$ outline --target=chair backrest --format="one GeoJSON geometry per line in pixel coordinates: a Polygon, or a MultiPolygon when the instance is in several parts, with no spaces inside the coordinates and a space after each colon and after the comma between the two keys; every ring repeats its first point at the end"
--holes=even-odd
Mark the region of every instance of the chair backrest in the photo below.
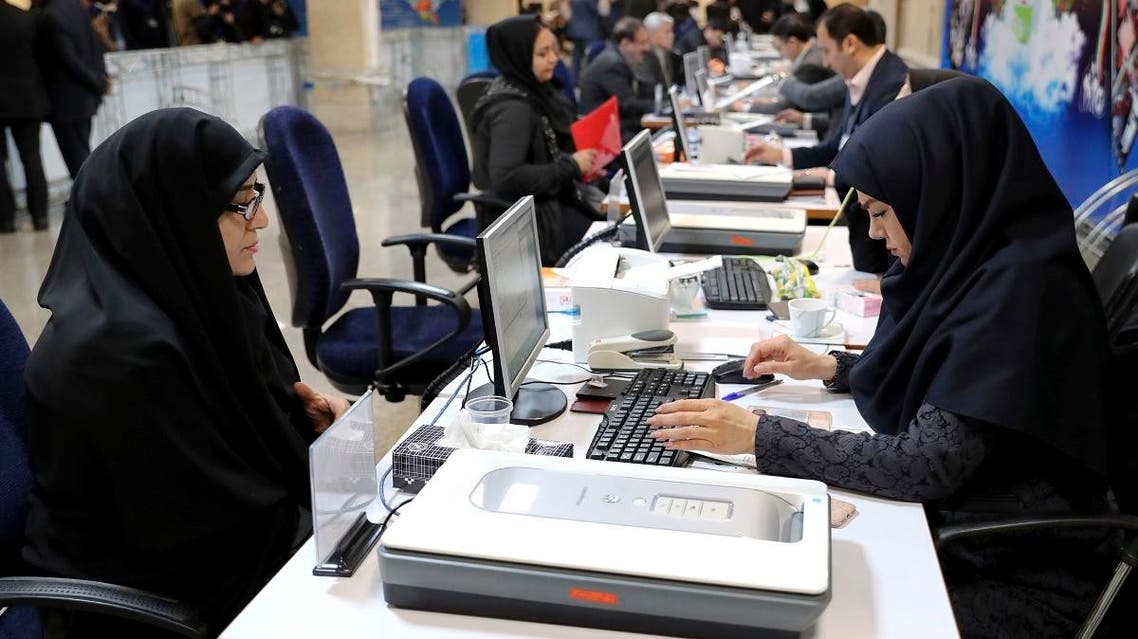
{"type": "Polygon", "coordinates": [[[19,549],[23,539],[23,532],[31,481],[26,444],[26,390],[23,373],[29,350],[28,345],[20,329],[4,304],[0,301],[0,574],[13,574],[5,571],[17,565],[19,549]]]}
{"type": "Polygon", "coordinates": [[[559,59],[554,69],[554,78],[560,83],[562,92],[572,109],[574,114],[577,109],[577,101],[575,91],[575,81],[572,72],[569,68],[562,60],[559,59]]]}
{"type": "Polygon", "coordinates": [[[1104,306],[1109,334],[1113,340],[1129,318],[1138,300],[1138,225],[1128,225],[1121,229],[1096,265],[1092,275],[1104,306]]]}
{"type": "Polygon", "coordinates": [[[271,110],[261,119],[260,132],[263,148],[267,151],[266,169],[289,248],[284,254],[293,258],[289,279],[293,297],[292,322],[296,326],[318,329],[343,306],[349,294],[339,289],[342,282],[356,276],[359,259],[359,245],[348,189],[336,147],[328,130],[310,113],[292,106],[281,106],[271,110]]]}
{"type": "MultiPolygon", "coordinates": [[[[461,81],[456,91],[456,100],[462,115],[469,145],[474,161],[478,162],[478,135],[472,124],[471,118],[473,114],[474,108],[478,101],[485,93],[494,78],[468,76],[461,81]]],[[[487,186],[478,178],[481,174],[477,169],[470,173],[476,187],[484,190],[487,186]]]]}
{"type": "Polygon", "coordinates": [[[416,78],[408,86],[404,94],[403,108],[416,160],[416,175],[420,190],[422,223],[436,232],[442,232],[443,221],[462,208],[462,202],[454,201],[454,195],[467,192],[471,181],[469,164],[461,129],[453,105],[440,84],[429,78],[416,78]]]}
{"type": "Polygon", "coordinates": [[[597,40],[590,43],[586,46],[585,57],[586,63],[592,63],[598,55],[603,51],[606,45],[606,41],[602,39],[603,40],[597,40]]]}

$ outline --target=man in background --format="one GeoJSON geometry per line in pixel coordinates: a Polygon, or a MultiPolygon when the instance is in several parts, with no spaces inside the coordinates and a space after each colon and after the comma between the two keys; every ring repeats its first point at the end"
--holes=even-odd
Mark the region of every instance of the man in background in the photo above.
{"type": "Polygon", "coordinates": [[[650,52],[636,69],[639,80],[650,87],[662,85],[666,88],[675,84],[676,71],[681,63],[679,56],[673,51],[674,31],[674,20],[663,12],[651,12],[644,18],[644,24],[651,47],[650,52]]]}
{"type": "Polygon", "coordinates": [[[70,175],[74,179],[90,152],[91,121],[98,109],[104,95],[110,91],[111,83],[104,62],[104,50],[97,37],[87,11],[80,0],[52,0],[44,3],[42,18],[44,43],[37,49],[40,53],[39,62],[53,110],[49,119],[60,151],[70,175]]]}
{"type": "Polygon", "coordinates": [[[579,110],[581,114],[588,114],[614,95],[618,100],[623,142],[627,142],[641,129],[640,118],[655,109],[654,99],[644,97],[633,69],[639,65],[651,47],[646,29],[641,21],[635,18],[626,17],[619,20],[614,27],[611,44],[587,67],[579,83],[580,91],[579,110]]]}
{"type": "MultiPolygon", "coordinates": [[[[48,192],[40,151],[40,133],[42,122],[51,107],[43,84],[35,55],[37,34],[36,15],[0,0],[0,79],[0,173],[7,156],[7,143],[4,130],[11,131],[24,170],[27,207],[36,230],[47,229],[48,192]]],[[[13,192],[5,175],[0,175],[0,233],[15,232],[15,201],[13,192]]]]}

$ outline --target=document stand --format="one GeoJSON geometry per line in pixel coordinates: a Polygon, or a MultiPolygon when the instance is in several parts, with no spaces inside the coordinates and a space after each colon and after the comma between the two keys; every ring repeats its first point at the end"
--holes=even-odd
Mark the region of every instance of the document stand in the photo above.
{"type": "Polygon", "coordinates": [[[318,562],[312,571],[315,576],[351,577],[363,559],[379,538],[381,526],[368,520],[366,513],[368,508],[376,499],[378,492],[375,461],[373,391],[369,390],[310,446],[309,456],[314,538],[318,562]]]}

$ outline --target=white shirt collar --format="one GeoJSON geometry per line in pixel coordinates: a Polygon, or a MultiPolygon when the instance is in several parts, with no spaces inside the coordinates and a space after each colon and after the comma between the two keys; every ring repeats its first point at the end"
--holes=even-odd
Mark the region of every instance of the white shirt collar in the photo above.
{"type": "Polygon", "coordinates": [[[855,105],[858,104],[865,91],[874,70],[886,51],[885,45],[879,45],[878,51],[854,76],[846,81],[847,86],[849,90],[851,104],[855,105]]]}

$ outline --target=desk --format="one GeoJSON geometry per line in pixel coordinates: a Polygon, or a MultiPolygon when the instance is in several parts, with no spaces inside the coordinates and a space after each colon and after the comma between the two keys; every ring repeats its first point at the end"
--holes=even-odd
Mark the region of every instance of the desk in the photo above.
{"type": "MultiPolygon", "coordinates": [[[[833,531],[832,601],[814,628],[804,635],[811,638],[949,638],[958,636],[922,506],[833,491],[836,497],[856,504],[859,514],[844,528],[833,531]]],[[[376,552],[371,552],[354,577],[346,579],[311,576],[316,557],[311,538],[221,635],[233,639],[292,637],[420,637],[438,639],[505,637],[534,637],[564,639],[625,638],[647,635],[390,608],[384,602],[376,552]]],[[[738,352],[756,338],[756,324],[765,323],[756,313],[718,312],[708,321],[675,323],[681,347],[712,351],[738,352]]],[[[764,395],[764,403],[800,407],[806,403],[833,412],[835,428],[866,429],[849,396],[828,394],[817,382],[788,381],[764,395]]],[[[583,456],[600,417],[568,412],[556,420],[532,429],[535,437],[573,442],[576,456],[583,456]]],[[[848,247],[843,229],[834,229],[826,246],[826,263],[848,264],[848,247]]],[[[580,371],[555,364],[539,363],[531,375],[575,379],[580,371]]],[[[409,430],[432,420],[447,396],[458,391],[457,382],[450,385],[409,430]]],[[[823,288],[847,282],[852,275],[837,268],[818,279],[823,288]]],[[[839,321],[850,322],[846,329],[852,334],[872,329],[872,321],[839,314],[839,321]]],[[[563,339],[570,327],[562,321],[551,323],[552,340],[563,339]]],[[[567,361],[572,356],[566,351],[546,351],[541,358],[567,361]]],[[[822,229],[808,229],[807,246],[812,249],[822,235],[822,229]]],[[[460,402],[453,402],[439,423],[445,423],[457,414],[460,402]]],[[[379,465],[384,469],[391,463],[388,455],[379,465]]]]}

